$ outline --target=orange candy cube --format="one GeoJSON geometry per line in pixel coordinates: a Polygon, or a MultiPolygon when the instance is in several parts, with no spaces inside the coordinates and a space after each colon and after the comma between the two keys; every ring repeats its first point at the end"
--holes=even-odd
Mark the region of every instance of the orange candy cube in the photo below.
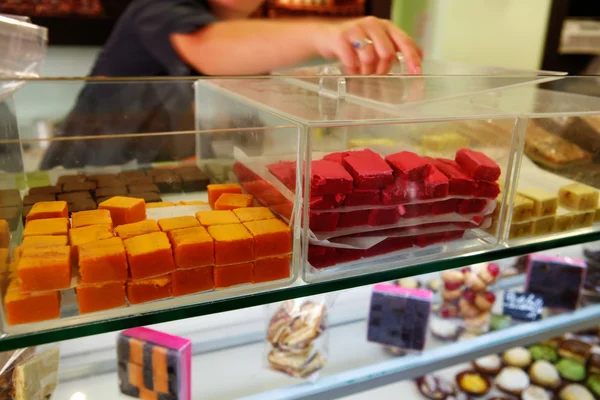
{"type": "Polygon", "coordinates": [[[207,186],[209,202],[211,208],[214,208],[216,202],[222,194],[227,193],[231,193],[242,194],[242,187],[237,184],[209,184],[207,186]]]}
{"type": "Polygon", "coordinates": [[[291,255],[286,255],[282,256],[279,256],[263,258],[255,260],[254,270],[253,271],[253,283],[258,283],[263,282],[274,281],[289,278],[291,274],[290,269],[291,255]]]}
{"type": "Polygon", "coordinates": [[[200,225],[199,221],[195,217],[191,216],[181,216],[179,217],[175,217],[162,219],[158,220],[158,224],[160,228],[163,232],[168,232],[173,230],[186,228],[199,227],[200,225]]]}
{"type": "Polygon", "coordinates": [[[214,278],[215,288],[220,289],[247,283],[252,283],[253,279],[253,272],[254,264],[250,262],[248,263],[243,263],[224,266],[216,266],[214,269],[214,278]]]}
{"type": "Polygon", "coordinates": [[[66,201],[51,201],[47,202],[39,202],[35,203],[28,214],[27,213],[26,221],[30,221],[34,220],[54,218],[68,218],[68,206],[66,201]]]}
{"type": "Polygon", "coordinates": [[[213,266],[211,265],[201,267],[192,269],[181,270],[177,270],[172,273],[172,292],[173,296],[181,296],[205,291],[214,289],[213,266]]]}
{"type": "Polygon", "coordinates": [[[20,247],[24,248],[27,247],[45,247],[60,246],[64,246],[68,245],[68,237],[65,235],[59,235],[55,236],[29,236],[24,238],[20,247]]]}
{"type": "Polygon", "coordinates": [[[113,238],[114,234],[111,225],[91,225],[83,227],[71,229],[69,232],[69,238],[72,250],[72,256],[74,265],[78,265],[78,246],[86,243],[113,238]]]}
{"type": "Polygon", "coordinates": [[[125,282],[109,282],[92,285],[81,285],[76,288],[78,305],[80,314],[95,312],[110,309],[124,307],[127,305],[125,293],[125,282]]]}
{"type": "Polygon", "coordinates": [[[148,278],[161,275],[167,274],[175,270],[175,266],[170,243],[166,233],[162,232],[156,232],[127,239],[124,242],[130,269],[131,278],[135,280],[148,278]]]}
{"type": "Polygon", "coordinates": [[[96,241],[83,244],[78,247],[79,273],[83,284],[91,284],[104,282],[125,281],[128,277],[128,267],[125,249],[122,239],[114,237],[109,239],[96,241]]]}
{"type": "Polygon", "coordinates": [[[171,275],[156,278],[133,281],[128,281],[126,285],[127,295],[130,304],[137,304],[156,300],[171,297],[171,275]]]}
{"type": "Polygon", "coordinates": [[[110,212],[107,210],[90,210],[88,211],[73,212],[71,217],[72,221],[72,228],[76,228],[83,227],[91,225],[108,225],[112,226],[112,221],[110,212]]]}
{"type": "Polygon", "coordinates": [[[146,204],[146,209],[156,208],[160,208],[176,206],[176,204],[172,202],[153,202],[155,203],[150,203],[146,204]]]}
{"type": "Polygon", "coordinates": [[[114,227],[121,225],[146,220],[146,208],[144,199],[115,196],[99,204],[97,209],[105,209],[110,212],[114,227]]]}
{"type": "Polygon", "coordinates": [[[233,212],[229,210],[224,210],[216,211],[201,211],[196,213],[196,217],[199,221],[201,225],[206,227],[216,225],[234,224],[238,224],[241,222],[239,220],[233,212]]]}
{"type": "Polygon", "coordinates": [[[214,264],[214,246],[213,239],[206,230],[205,228],[199,226],[192,228],[180,229],[169,232],[168,234],[173,251],[175,260],[175,264],[178,269],[183,269],[200,267],[214,264]]]}
{"type": "Polygon", "coordinates": [[[9,225],[7,221],[3,219],[0,219],[0,248],[8,248],[10,244],[10,232],[9,225]]]}
{"type": "Polygon", "coordinates": [[[214,206],[215,210],[233,210],[239,208],[246,208],[251,207],[254,201],[254,197],[249,194],[225,193],[219,197],[214,206]]]}
{"type": "Polygon", "coordinates": [[[52,219],[34,220],[27,223],[23,232],[23,237],[30,236],[57,235],[67,235],[69,228],[69,219],[65,218],[50,218],[52,219]]]}
{"type": "Polygon", "coordinates": [[[21,281],[21,287],[23,291],[28,292],[46,291],[66,289],[71,286],[71,249],[67,246],[53,246],[55,247],[37,248],[25,248],[17,268],[18,275],[21,281]]]}
{"type": "Polygon", "coordinates": [[[242,224],[233,224],[229,225],[217,225],[208,227],[208,232],[213,238],[215,242],[215,265],[222,265],[235,264],[252,261],[254,260],[254,246],[252,236],[242,224]]]}
{"type": "Polygon", "coordinates": [[[19,285],[18,280],[12,280],[9,285],[4,300],[7,321],[9,325],[13,325],[36,322],[59,318],[60,316],[60,293],[57,291],[52,291],[40,293],[22,293],[19,285]]]}
{"type": "Polygon", "coordinates": [[[116,235],[124,240],[137,236],[155,232],[160,232],[160,228],[155,220],[145,220],[139,222],[128,224],[121,225],[115,228],[116,235]]]}
{"type": "Polygon", "coordinates": [[[276,219],[275,215],[266,207],[248,207],[246,208],[238,208],[232,211],[236,216],[242,223],[247,222],[264,220],[269,219],[276,219]]]}
{"type": "Polygon", "coordinates": [[[286,254],[292,252],[292,240],[291,229],[284,223],[277,219],[269,219],[271,220],[255,221],[244,223],[244,225],[252,235],[254,239],[255,256],[258,258],[286,254]]]}

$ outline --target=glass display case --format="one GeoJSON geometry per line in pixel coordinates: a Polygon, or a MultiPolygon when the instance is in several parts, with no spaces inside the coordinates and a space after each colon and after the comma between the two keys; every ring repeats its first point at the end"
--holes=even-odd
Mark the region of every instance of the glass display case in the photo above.
{"type": "MultiPolygon", "coordinates": [[[[328,293],[355,287],[362,311],[350,310],[326,329],[324,307],[309,330],[337,334],[355,342],[354,328],[363,333],[369,320],[365,300],[372,291],[367,285],[429,273],[443,280],[443,271],[554,248],[561,257],[581,258],[581,248],[563,251],[560,247],[600,240],[595,137],[600,104],[596,97],[554,90],[564,81],[578,81],[570,88],[596,84],[595,79],[542,73],[493,75],[355,77],[326,72],[321,75],[186,79],[20,79],[21,88],[0,102],[0,255],[3,269],[0,350],[6,351],[70,339],[89,344],[99,358],[81,360],[76,353],[63,354],[59,398],[71,396],[82,382],[92,388],[117,379],[111,331],[172,321],[161,327],[175,334],[202,337],[192,342],[194,371],[208,351],[237,357],[233,345],[264,347],[265,321],[252,317],[250,333],[216,324],[219,338],[198,330],[192,317],[220,313],[215,319],[244,314],[253,305],[274,312],[266,304],[306,297],[322,299],[328,293]],[[84,379],[81,370],[101,377],[84,379]]],[[[457,304],[446,305],[443,291],[434,297],[413,291],[408,297],[431,304],[436,316],[463,318],[479,336],[465,343],[442,344],[428,339],[416,354],[342,363],[312,384],[293,386],[287,377],[272,382],[269,374],[259,388],[237,387],[222,398],[251,395],[278,398],[337,397],[426,373],[434,363],[437,369],[524,343],[599,324],[595,304],[526,324],[516,324],[503,332],[490,332],[490,312],[465,317],[457,304]]],[[[499,271],[492,266],[476,296],[521,286],[533,290],[523,274],[495,282],[499,271]]],[[[309,374],[261,357],[262,362],[291,375],[310,376],[339,356],[323,349],[309,374]]],[[[454,287],[457,301],[466,289],[454,287]]],[[[275,354],[283,364],[289,355],[275,354]]],[[[379,293],[399,293],[379,287],[379,293]]]]}

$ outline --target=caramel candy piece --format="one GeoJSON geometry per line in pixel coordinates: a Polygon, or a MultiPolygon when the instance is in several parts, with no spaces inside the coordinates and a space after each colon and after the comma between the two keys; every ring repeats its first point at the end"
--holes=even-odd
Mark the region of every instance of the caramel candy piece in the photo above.
{"type": "Polygon", "coordinates": [[[581,213],[574,212],[568,213],[572,215],[572,229],[576,229],[581,228],[592,226],[595,216],[595,211],[590,211],[586,212],[579,212],[581,213]]]}
{"type": "Polygon", "coordinates": [[[27,223],[23,232],[23,237],[30,236],[57,235],[67,235],[69,228],[69,220],[66,218],[53,218],[49,219],[39,220],[34,220],[27,223]]]}
{"type": "Polygon", "coordinates": [[[291,255],[285,255],[281,256],[269,257],[255,260],[253,272],[253,283],[258,283],[263,282],[274,281],[289,278],[291,274],[290,270],[291,255]]]}
{"type": "Polygon", "coordinates": [[[239,220],[233,212],[229,210],[222,210],[218,211],[201,211],[196,213],[196,217],[199,221],[201,225],[206,227],[216,225],[234,224],[238,224],[241,222],[239,220]]]}
{"type": "Polygon", "coordinates": [[[20,279],[22,290],[26,292],[48,291],[66,289],[70,287],[71,283],[71,249],[67,246],[53,246],[55,247],[33,248],[25,248],[17,268],[18,275],[20,279]]]}
{"type": "Polygon", "coordinates": [[[518,194],[516,194],[514,198],[513,205],[513,210],[512,223],[517,223],[531,219],[533,215],[534,202],[533,201],[518,194]]]}
{"type": "Polygon", "coordinates": [[[143,199],[116,196],[104,201],[98,205],[98,209],[106,209],[110,212],[113,223],[115,227],[120,225],[146,220],[146,212],[145,203],[143,199]]]}
{"type": "Polygon", "coordinates": [[[175,260],[175,264],[178,269],[194,268],[214,264],[214,246],[213,239],[208,233],[204,227],[196,227],[174,230],[168,233],[169,238],[172,246],[175,260]]]}
{"type": "Polygon", "coordinates": [[[551,215],[555,215],[558,205],[558,197],[556,194],[550,193],[540,189],[534,188],[531,188],[519,191],[520,195],[534,202],[533,211],[533,216],[542,217],[551,215]]]}
{"type": "Polygon", "coordinates": [[[208,191],[209,203],[212,209],[214,208],[216,202],[222,194],[227,193],[234,193],[241,194],[242,190],[241,186],[237,184],[211,184],[207,186],[208,191]]]}
{"type": "Polygon", "coordinates": [[[254,244],[253,237],[242,224],[233,224],[229,225],[216,225],[208,227],[208,233],[213,237],[215,246],[215,265],[221,265],[234,264],[253,261],[254,257],[254,244]]]}
{"type": "Polygon", "coordinates": [[[7,323],[13,325],[36,322],[59,318],[60,316],[60,293],[57,291],[50,291],[39,293],[26,293],[22,292],[18,280],[14,279],[9,284],[4,300],[7,323]]]}
{"type": "Polygon", "coordinates": [[[244,225],[252,235],[254,239],[254,250],[256,258],[266,257],[290,253],[292,250],[292,242],[291,229],[284,223],[277,219],[268,219],[270,220],[255,221],[244,223],[244,225]]]}
{"type": "Polygon", "coordinates": [[[128,264],[122,239],[114,237],[109,239],[96,241],[80,245],[78,250],[79,252],[79,268],[82,284],[93,284],[97,283],[119,281],[124,282],[128,276],[128,264]]]}
{"type": "Polygon", "coordinates": [[[254,201],[254,197],[249,194],[227,193],[223,193],[217,200],[214,205],[215,210],[233,210],[239,208],[244,208],[251,207],[254,201]]]}
{"type": "Polygon", "coordinates": [[[125,282],[108,282],[106,283],[102,283],[90,285],[79,285],[76,289],[78,306],[80,314],[100,311],[110,309],[123,307],[127,306],[125,292],[125,282]]]}
{"type": "Polygon", "coordinates": [[[156,300],[171,297],[171,275],[167,275],[162,277],[133,281],[128,281],[126,287],[128,300],[132,304],[137,304],[156,300]]]}
{"type": "Polygon", "coordinates": [[[195,217],[191,216],[183,216],[179,217],[175,217],[162,219],[158,220],[158,224],[160,228],[163,232],[167,232],[179,229],[196,227],[200,227],[200,223],[195,217]]]}
{"type": "Polygon", "coordinates": [[[242,223],[245,222],[257,221],[276,218],[273,214],[268,208],[264,207],[248,207],[246,208],[238,208],[232,211],[236,216],[242,223]]]}
{"type": "Polygon", "coordinates": [[[50,202],[41,202],[35,203],[25,219],[28,221],[41,219],[58,218],[68,218],[68,207],[67,202],[63,201],[52,201],[50,202]]]}
{"type": "Polygon", "coordinates": [[[156,232],[127,239],[124,241],[132,279],[143,279],[166,274],[172,272],[175,268],[171,247],[166,233],[162,232],[156,232]]]}
{"type": "Polygon", "coordinates": [[[576,183],[564,186],[559,189],[559,202],[561,206],[574,210],[594,210],[598,208],[599,192],[595,188],[579,183],[576,183]]]}
{"type": "Polygon", "coordinates": [[[234,286],[246,283],[252,283],[253,279],[253,275],[254,263],[250,262],[242,263],[223,266],[216,266],[214,269],[214,279],[215,287],[218,289],[234,286]]]}
{"type": "Polygon", "coordinates": [[[548,234],[553,233],[554,229],[555,221],[555,216],[546,216],[548,217],[541,218],[534,220],[533,232],[535,236],[547,235],[548,234]]]}
{"type": "Polygon", "coordinates": [[[73,253],[73,260],[76,266],[78,262],[78,246],[86,243],[113,238],[114,235],[111,225],[91,225],[83,227],[71,229],[69,232],[69,238],[73,253]]]}
{"type": "Polygon", "coordinates": [[[522,223],[511,224],[509,232],[509,239],[513,239],[525,237],[533,235],[534,221],[530,221],[522,223]]]}
{"type": "Polygon", "coordinates": [[[117,236],[124,240],[137,236],[155,232],[160,232],[160,228],[155,220],[144,220],[136,223],[126,224],[119,226],[115,229],[117,236]]]}
{"type": "Polygon", "coordinates": [[[76,212],[72,213],[72,227],[75,228],[83,227],[93,225],[108,225],[112,226],[112,221],[110,213],[108,210],[104,210],[93,210],[76,212]]]}
{"type": "Polygon", "coordinates": [[[177,270],[172,273],[172,292],[173,296],[180,296],[214,289],[213,266],[211,265],[196,268],[183,270],[177,270]]]}

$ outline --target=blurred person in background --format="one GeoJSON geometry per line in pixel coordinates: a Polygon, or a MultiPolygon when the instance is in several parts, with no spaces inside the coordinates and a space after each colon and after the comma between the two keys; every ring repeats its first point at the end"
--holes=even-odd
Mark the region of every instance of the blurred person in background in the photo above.
{"type": "MultiPolygon", "coordinates": [[[[311,18],[280,20],[247,19],[265,0],[134,0],[122,14],[105,46],[98,57],[90,75],[96,77],[153,77],[203,75],[260,75],[279,69],[295,66],[317,57],[339,61],[347,74],[388,74],[400,51],[410,73],[420,73],[421,52],[409,36],[389,21],[370,17],[347,20],[330,20],[311,18]]],[[[120,83],[108,80],[104,82],[88,82],[79,95],[75,107],[57,129],[55,136],[64,137],[183,131],[194,130],[192,81],[173,82],[150,80],[120,83]]],[[[127,137],[102,140],[70,140],[53,142],[44,157],[41,168],[48,169],[60,165],[70,169],[87,165],[118,165],[133,160],[142,163],[180,159],[194,155],[194,135],[181,136],[127,137]]],[[[251,121],[229,121],[228,128],[258,125],[251,121]]],[[[214,157],[210,143],[204,143],[202,157],[214,157]]],[[[253,140],[253,135],[235,135],[235,140],[253,140]]],[[[254,139],[260,144],[259,134],[254,139]]]]}

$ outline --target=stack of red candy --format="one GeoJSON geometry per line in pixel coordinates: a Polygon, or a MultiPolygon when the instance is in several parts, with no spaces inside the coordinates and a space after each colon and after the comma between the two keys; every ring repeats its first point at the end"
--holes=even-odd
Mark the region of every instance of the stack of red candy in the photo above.
{"type": "MultiPolygon", "coordinates": [[[[405,150],[383,158],[369,149],[361,150],[332,153],[312,162],[310,174],[310,209],[309,224],[312,239],[309,251],[309,263],[318,268],[401,250],[416,246],[421,247],[462,238],[465,229],[480,227],[486,216],[492,213],[500,188],[497,182],[501,173],[500,167],[483,153],[468,149],[459,149],[454,160],[424,157],[405,150]],[[326,239],[350,236],[370,236],[387,237],[368,249],[330,247],[323,243],[326,239]]],[[[296,176],[296,164],[287,160],[266,166],[268,171],[291,191],[295,192],[296,176]]]]}

